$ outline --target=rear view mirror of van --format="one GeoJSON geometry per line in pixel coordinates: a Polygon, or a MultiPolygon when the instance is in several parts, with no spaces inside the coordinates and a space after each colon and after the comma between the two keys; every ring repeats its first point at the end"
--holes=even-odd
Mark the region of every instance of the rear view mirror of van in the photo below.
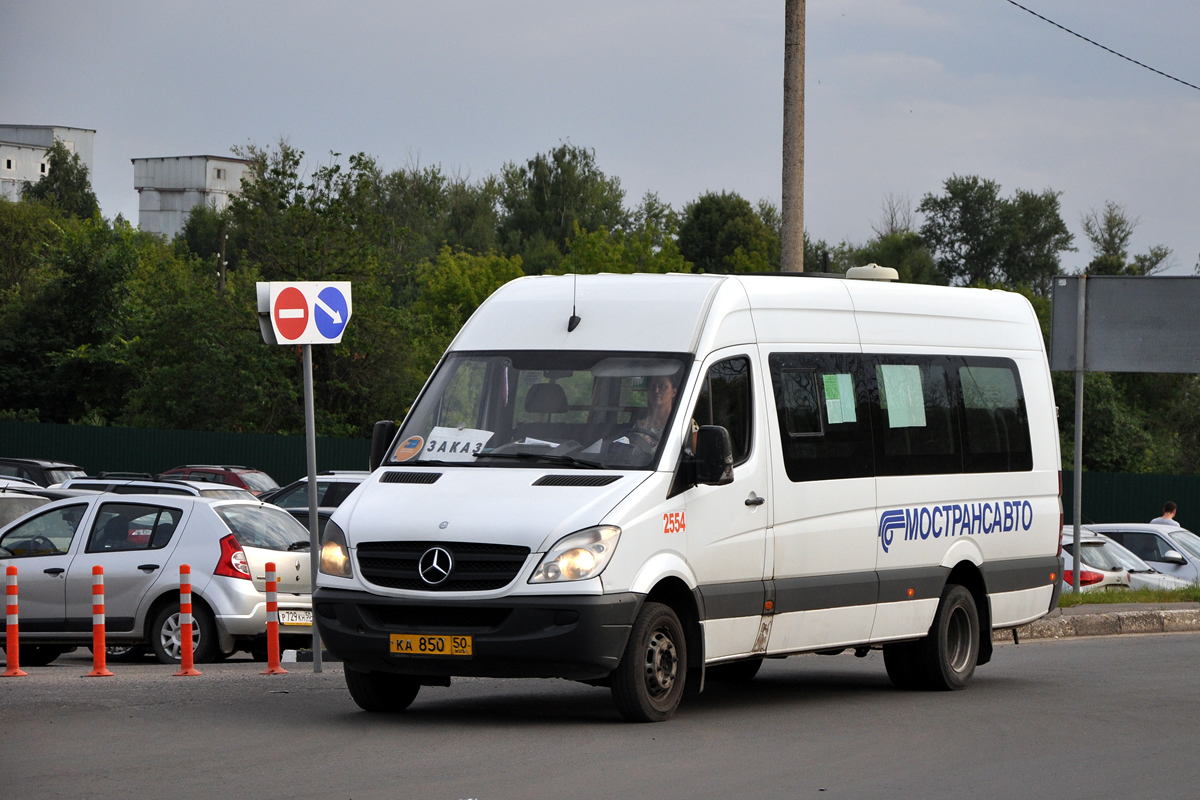
{"type": "Polygon", "coordinates": [[[377,469],[387,456],[387,449],[395,436],[397,428],[395,422],[390,420],[382,420],[376,422],[373,428],[369,461],[369,468],[371,472],[377,469]]]}
{"type": "Polygon", "coordinates": [[[699,428],[697,435],[694,471],[696,484],[709,485],[723,485],[733,482],[733,462],[731,438],[725,427],[712,425],[706,425],[699,428]]]}

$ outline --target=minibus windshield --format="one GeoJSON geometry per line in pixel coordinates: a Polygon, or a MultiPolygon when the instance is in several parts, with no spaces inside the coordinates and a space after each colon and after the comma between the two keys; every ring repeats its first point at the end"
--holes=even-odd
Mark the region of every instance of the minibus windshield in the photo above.
{"type": "Polygon", "coordinates": [[[693,357],[683,354],[576,351],[516,351],[503,353],[453,353],[447,356],[405,423],[388,458],[390,463],[500,467],[559,467],[573,469],[620,468],[654,468],[693,357]]]}

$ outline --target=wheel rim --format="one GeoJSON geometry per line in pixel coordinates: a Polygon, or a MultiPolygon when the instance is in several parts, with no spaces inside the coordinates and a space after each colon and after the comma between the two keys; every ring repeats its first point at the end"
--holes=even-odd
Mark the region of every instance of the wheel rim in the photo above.
{"type": "Polygon", "coordinates": [[[947,632],[947,659],[951,669],[957,673],[965,671],[969,663],[972,646],[971,624],[966,609],[959,605],[953,610],[948,621],[947,632]]]}
{"type": "MultiPolygon", "coordinates": [[[[168,617],[160,631],[160,642],[167,655],[174,659],[181,659],[182,643],[182,629],[179,614],[175,613],[168,617]]],[[[200,638],[199,626],[192,622],[192,633],[193,653],[198,649],[200,638]]]]}
{"type": "Polygon", "coordinates": [[[645,678],[648,691],[651,697],[659,698],[669,693],[675,684],[678,670],[678,658],[675,644],[668,632],[662,629],[657,629],[650,636],[645,656],[645,678]]]}

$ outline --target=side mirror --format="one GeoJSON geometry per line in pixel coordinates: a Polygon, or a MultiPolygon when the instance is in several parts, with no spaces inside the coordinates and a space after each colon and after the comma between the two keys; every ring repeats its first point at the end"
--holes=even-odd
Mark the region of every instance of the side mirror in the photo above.
{"type": "Polygon", "coordinates": [[[706,425],[700,427],[697,435],[696,450],[694,461],[695,483],[705,485],[723,485],[733,482],[733,462],[731,438],[727,430],[721,426],[706,425]]]}
{"type": "Polygon", "coordinates": [[[395,437],[397,430],[395,422],[391,420],[382,420],[376,422],[373,429],[369,461],[369,469],[373,472],[380,466],[387,454],[387,450],[390,444],[395,437]]]}
{"type": "Polygon", "coordinates": [[[1179,565],[1185,565],[1187,562],[1183,555],[1177,550],[1172,549],[1167,551],[1162,555],[1162,560],[1169,563],[1173,563],[1179,565]]]}

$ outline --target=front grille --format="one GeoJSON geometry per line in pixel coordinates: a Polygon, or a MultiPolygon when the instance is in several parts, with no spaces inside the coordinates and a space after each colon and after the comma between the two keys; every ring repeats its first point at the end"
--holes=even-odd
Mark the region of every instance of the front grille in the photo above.
{"type": "Polygon", "coordinates": [[[516,576],[531,550],[527,547],[492,544],[421,541],[423,542],[373,542],[360,544],[357,549],[357,558],[360,571],[365,580],[382,587],[423,591],[482,591],[498,589],[508,585],[516,576]],[[426,583],[418,573],[418,560],[429,549],[436,546],[447,550],[453,558],[453,566],[448,577],[436,586],[426,583]]]}
{"type": "Polygon", "coordinates": [[[622,475],[602,475],[598,476],[588,475],[566,475],[555,474],[543,476],[533,483],[534,486],[557,486],[592,487],[605,486],[620,479],[622,475]]]}
{"type": "Polygon", "coordinates": [[[384,473],[381,479],[382,483],[426,484],[431,484],[437,481],[441,477],[442,473],[427,472],[398,472],[390,471],[384,473]]]}
{"type": "Polygon", "coordinates": [[[467,607],[368,605],[362,608],[382,627],[416,632],[421,630],[440,631],[490,630],[499,628],[511,614],[511,609],[501,608],[467,607]]]}

